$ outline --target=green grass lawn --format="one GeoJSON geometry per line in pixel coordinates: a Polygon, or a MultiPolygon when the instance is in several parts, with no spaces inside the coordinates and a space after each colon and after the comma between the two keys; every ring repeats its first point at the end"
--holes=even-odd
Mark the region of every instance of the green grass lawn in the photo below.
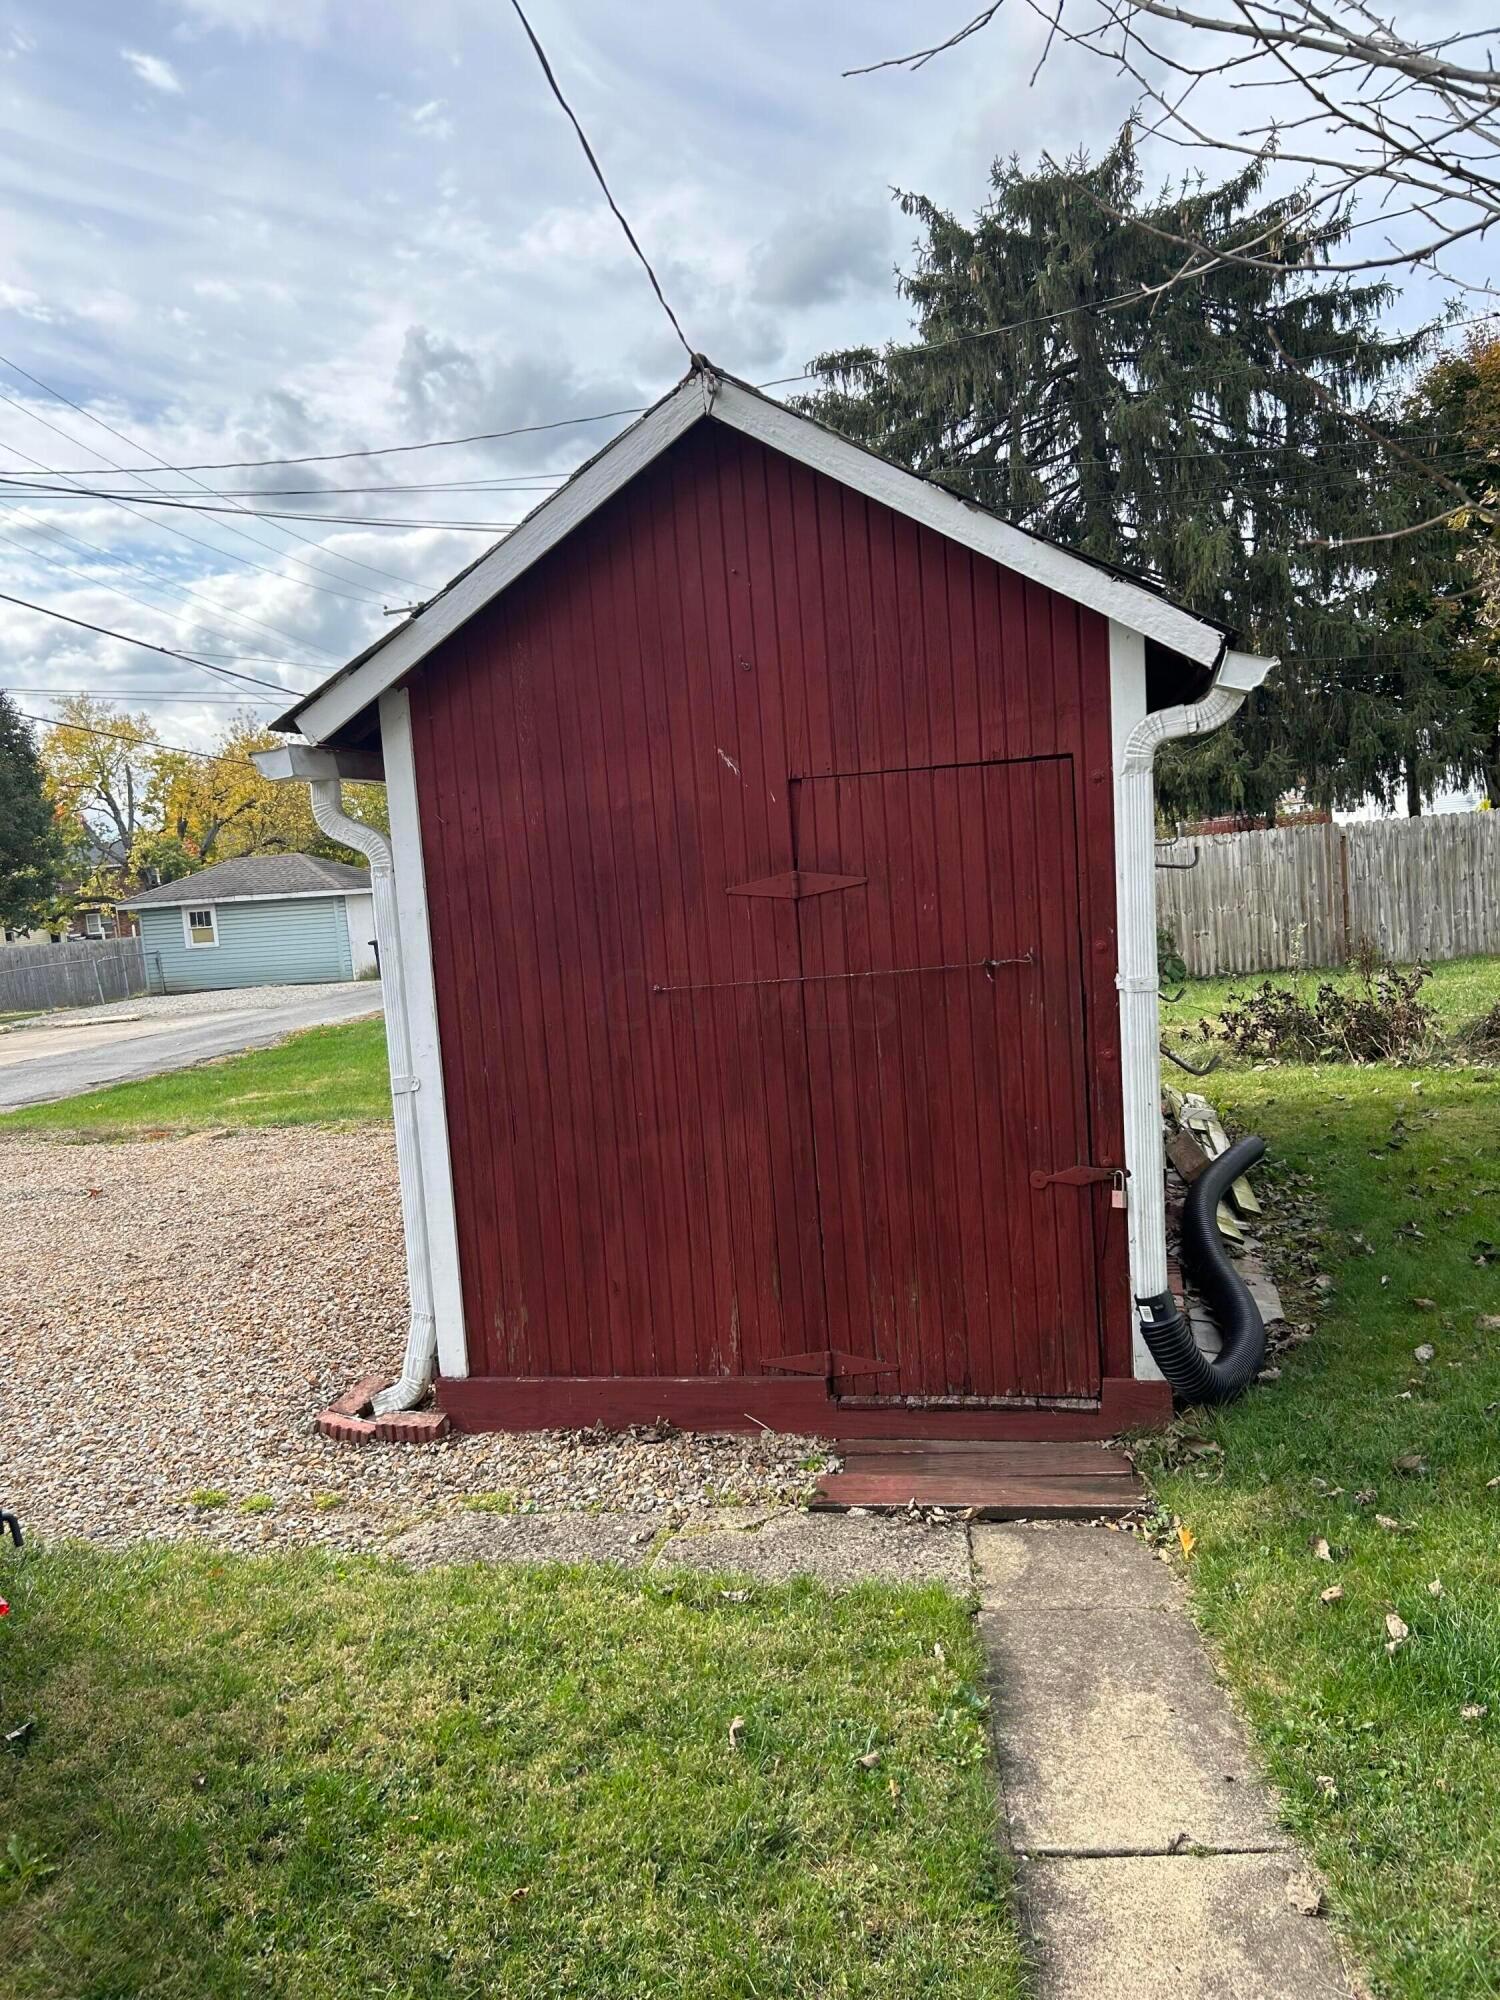
{"type": "MultiPolygon", "coordinates": [[[[1267,979],[1279,987],[1291,987],[1309,999],[1323,981],[1346,988],[1356,977],[1347,967],[1302,973],[1276,972],[1187,980],[1182,1000],[1162,1000],[1163,1039],[1198,1062],[1214,1044],[1205,1045],[1198,1029],[1202,1018],[1213,1019],[1233,994],[1249,992],[1267,979]]],[[[1435,964],[1421,997],[1437,1009],[1439,1037],[1449,1041],[1500,1002],[1500,957],[1480,957],[1435,964]]],[[[1221,1068],[1241,1060],[1221,1047],[1221,1068]]],[[[1168,1067],[1168,1081],[1182,1082],[1182,1074],[1168,1067]]]]}
{"type": "MultiPolygon", "coordinates": [[[[1500,1226],[1500,1071],[1475,1069],[1320,1066],[1221,1072],[1205,1088],[1237,1127],[1265,1135],[1272,1154],[1256,1178],[1274,1214],[1267,1250],[1297,1320],[1315,1315],[1313,1276],[1334,1279],[1312,1338],[1281,1359],[1282,1376],[1230,1411],[1188,1420],[1191,1434],[1222,1447],[1158,1472],[1157,1493],[1197,1538],[1189,1563],[1198,1608],[1244,1701],[1297,1828],[1331,1876],[1338,1912],[1381,1993],[1428,2000],[1500,1994],[1500,1317],[1500,1226]],[[1410,1636],[1388,1653],[1388,1613],[1403,1621],[1410,1636]]],[[[1495,968],[1439,970],[1456,1014],[1478,1009],[1494,989],[1495,968]]]]}
{"type": "Polygon", "coordinates": [[[76,1097],[0,1115],[0,1134],[9,1131],[106,1139],[220,1128],[389,1120],[390,1095],[383,1019],[377,1017],[300,1032],[275,1046],[145,1080],[109,1086],[76,1097]]]}
{"type": "Polygon", "coordinates": [[[412,1574],[380,1561],[304,1553],[267,1559],[149,1546],[125,1555],[65,1548],[0,1559],[0,1585],[14,1607],[0,1629],[3,1728],[36,1718],[24,1748],[0,1750],[0,1989],[12,2000],[336,2000],[374,1995],[517,2000],[557,1996],[970,1996],[1011,2000],[1022,1990],[987,1745],[978,1642],[968,1608],[937,1588],[726,1587],[722,1578],[635,1579],[618,1572],[467,1567],[412,1574]]]}

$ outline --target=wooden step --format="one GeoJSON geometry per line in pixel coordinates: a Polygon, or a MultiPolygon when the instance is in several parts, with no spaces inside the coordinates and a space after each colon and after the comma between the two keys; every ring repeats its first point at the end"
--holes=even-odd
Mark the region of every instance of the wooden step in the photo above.
{"type": "Polygon", "coordinates": [[[823,1476],[812,1504],[815,1509],[906,1510],[910,1505],[951,1508],[981,1519],[1117,1518],[1133,1511],[1145,1501],[1144,1489],[1124,1455],[1099,1446],[873,1440],[849,1448],[841,1472],[823,1476]]]}

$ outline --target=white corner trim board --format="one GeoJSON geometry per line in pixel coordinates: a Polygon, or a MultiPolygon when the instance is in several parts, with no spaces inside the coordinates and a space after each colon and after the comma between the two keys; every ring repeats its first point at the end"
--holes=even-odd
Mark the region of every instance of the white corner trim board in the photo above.
{"type": "Polygon", "coordinates": [[[432,1294],[440,1371],[447,1377],[465,1377],[469,1371],[449,1136],[448,1132],[408,696],[404,688],[390,690],[380,698],[380,715],[401,952],[406,994],[411,1071],[415,1084],[416,1125],[422,1162],[432,1294]]]}
{"type": "Polygon", "coordinates": [[[1204,666],[1214,665],[1224,648],[1220,628],[1059,546],[1035,538],[740,383],[697,370],[525,519],[511,534],[449,588],[282,719],[314,743],[326,740],[372,703],[577,527],[696,423],[709,417],[1011,569],[1204,666]]]}
{"type": "MultiPolygon", "coordinates": [[[[1159,1001],[1156,931],[1154,756],[1161,742],[1206,733],[1228,721],[1252,688],[1259,686],[1276,661],[1233,651],[1226,653],[1212,686],[1199,702],[1147,712],[1144,636],[1113,620],[1110,629],[1111,720],[1114,770],[1117,913],[1117,985],[1119,1000],[1126,1165],[1129,1174],[1128,1233],[1131,1288],[1135,1300],[1155,1299],[1168,1290],[1162,1148],[1159,1001]]],[[[1133,1315],[1133,1368],[1137,1379],[1162,1379],[1133,1315]]]]}

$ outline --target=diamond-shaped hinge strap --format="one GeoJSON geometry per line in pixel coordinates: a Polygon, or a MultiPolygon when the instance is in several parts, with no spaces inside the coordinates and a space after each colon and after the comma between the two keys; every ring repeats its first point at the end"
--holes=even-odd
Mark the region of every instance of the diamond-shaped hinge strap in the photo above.
{"type": "Polygon", "coordinates": [[[798,900],[831,892],[863,886],[868,878],[862,876],[842,875],[794,869],[739,885],[729,886],[727,894],[790,900],[798,900]]]}

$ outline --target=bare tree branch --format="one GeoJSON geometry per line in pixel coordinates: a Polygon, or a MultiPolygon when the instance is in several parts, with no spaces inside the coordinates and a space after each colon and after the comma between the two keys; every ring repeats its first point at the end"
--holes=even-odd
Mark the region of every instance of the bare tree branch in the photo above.
{"type": "MultiPolygon", "coordinates": [[[[1386,203],[1399,191],[1407,203],[1391,220],[1420,216],[1424,229],[1391,240],[1384,255],[1320,264],[1317,269],[1352,272],[1436,266],[1437,258],[1500,227],[1500,27],[1415,39],[1363,0],[1020,0],[1047,28],[1033,83],[1060,41],[1107,61],[1140,88],[1135,120],[1142,130],[1176,144],[1308,169],[1307,214],[1342,212],[1357,194],[1386,203]],[[1280,92],[1287,114],[1233,131],[1210,130],[1186,109],[1201,83],[1227,79],[1230,89],[1280,92]],[[1148,38],[1142,30],[1154,23],[1162,32],[1148,38]]],[[[952,32],[926,47],[845,72],[856,76],[891,67],[919,68],[993,26],[1006,0],[993,0],[952,32]]],[[[1200,278],[1217,263],[1255,262],[1258,268],[1309,271],[1307,263],[1284,263],[1247,244],[1215,247],[1186,258],[1177,282],[1200,278]]],[[[1477,291],[1490,289],[1483,280],[1454,274],[1452,281],[1477,291]]]]}

